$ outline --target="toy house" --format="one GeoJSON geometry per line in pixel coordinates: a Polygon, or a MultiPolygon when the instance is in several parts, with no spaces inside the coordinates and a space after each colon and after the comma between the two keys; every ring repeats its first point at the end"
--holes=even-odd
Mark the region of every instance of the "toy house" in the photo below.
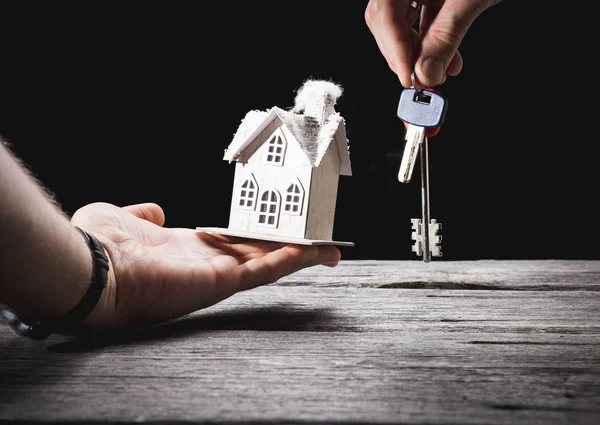
{"type": "Polygon", "coordinates": [[[295,107],[290,111],[275,107],[267,111],[250,111],[244,117],[225,152],[223,160],[236,163],[228,228],[196,228],[203,231],[249,238],[304,244],[327,244],[353,246],[353,242],[332,241],[339,175],[352,176],[344,118],[333,108],[343,88],[329,81],[307,80],[298,91],[295,100],[295,107]]]}

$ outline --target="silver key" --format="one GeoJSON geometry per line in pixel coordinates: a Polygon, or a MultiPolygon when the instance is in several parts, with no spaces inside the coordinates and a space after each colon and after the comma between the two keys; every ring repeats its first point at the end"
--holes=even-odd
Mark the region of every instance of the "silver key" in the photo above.
{"type": "MultiPolygon", "coordinates": [[[[432,257],[441,257],[443,256],[441,244],[442,237],[439,233],[441,230],[442,225],[434,219],[431,219],[429,229],[428,242],[430,246],[429,250],[430,254],[429,258],[424,257],[424,262],[429,262],[432,257]]],[[[423,247],[424,245],[424,236],[422,232],[422,219],[416,219],[411,219],[413,232],[412,233],[412,239],[414,242],[411,249],[417,255],[423,257],[424,251],[423,247]]]]}
{"type": "Polygon", "coordinates": [[[434,129],[440,126],[444,120],[447,107],[446,99],[434,91],[423,89],[408,88],[402,91],[399,102],[397,112],[397,116],[406,123],[406,142],[398,177],[399,181],[406,184],[410,181],[416,160],[419,148],[425,137],[426,129],[434,129]]]}
{"type": "MultiPolygon", "coordinates": [[[[409,183],[418,156],[420,157],[421,179],[422,219],[411,219],[413,231],[411,236],[414,241],[412,249],[418,256],[422,256],[425,262],[430,262],[432,256],[442,256],[440,231],[442,224],[430,218],[429,201],[428,139],[425,135],[427,129],[434,129],[441,126],[445,117],[447,106],[446,100],[435,91],[424,89],[411,88],[403,90],[400,99],[397,112],[398,117],[406,123],[406,144],[400,167],[398,179],[403,183],[409,183]]],[[[412,76],[413,84],[416,88],[414,70],[412,76]]],[[[433,130],[428,133],[434,135],[438,132],[433,130]]]]}
{"type": "Polygon", "coordinates": [[[401,162],[398,176],[398,180],[403,183],[408,183],[411,179],[413,171],[418,155],[419,148],[424,138],[425,128],[409,124],[407,129],[405,138],[406,140],[405,147],[401,162]]]}
{"type": "Polygon", "coordinates": [[[429,194],[429,180],[428,157],[428,139],[424,138],[421,144],[420,154],[422,209],[422,219],[411,219],[413,232],[411,238],[415,241],[411,249],[419,256],[422,256],[424,262],[430,262],[432,256],[441,257],[442,253],[441,245],[442,237],[439,233],[441,230],[441,224],[434,219],[430,219],[429,194]],[[423,224],[428,222],[428,226],[423,224]]]}

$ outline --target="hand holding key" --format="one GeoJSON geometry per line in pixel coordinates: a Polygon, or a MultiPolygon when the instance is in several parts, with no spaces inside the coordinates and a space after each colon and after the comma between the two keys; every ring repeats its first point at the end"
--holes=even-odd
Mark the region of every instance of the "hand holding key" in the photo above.
{"type": "Polygon", "coordinates": [[[398,117],[404,122],[406,129],[406,145],[400,168],[399,177],[399,181],[406,183],[410,181],[416,160],[417,154],[419,147],[425,138],[435,136],[439,131],[440,127],[444,120],[447,108],[447,103],[445,99],[434,90],[418,88],[415,83],[412,88],[404,89],[401,94],[397,112],[398,117]]]}
{"type": "Polygon", "coordinates": [[[390,69],[397,74],[403,87],[410,87],[411,79],[410,75],[413,68],[415,69],[420,81],[428,86],[433,87],[443,84],[447,76],[456,76],[461,72],[463,65],[463,58],[458,49],[474,21],[487,9],[501,2],[498,0],[370,0],[365,10],[365,21],[390,69]],[[413,27],[418,20],[418,29],[413,27]]]}
{"type": "Polygon", "coordinates": [[[412,219],[413,230],[412,238],[415,242],[412,249],[417,255],[422,256],[425,262],[429,262],[432,256],[442,256],[441,245],[441,237],[438,233],[441,229],[441,224],[430,218],[429,197],[428,137],[437,135],[446,115],[448,101],[435,90],[419,88],[416,83],[413,70],[412,76],[413,88],[404,89],[401,95],[397,112],[398,117],[404,122],[406,129],[406,142],[398,177],[400,182],[408,183],[411,178],[418,153],[420,157],[421,173],[422,219],[412,219]]]}

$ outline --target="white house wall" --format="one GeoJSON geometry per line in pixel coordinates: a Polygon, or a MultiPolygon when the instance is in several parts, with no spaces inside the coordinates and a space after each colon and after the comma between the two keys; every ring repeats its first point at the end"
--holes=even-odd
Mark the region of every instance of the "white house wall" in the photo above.
{"type": "MultiPolygon", "coordinates": [[[[229,224],[229,228],[246,232],[259,233],[273,235],[282,235],[304,238],[310,193],[312,167],[308,163],[306,157],[288,131],[271,125],[261,132],[255,141],[248,146],[240,157],[244,159],[247,163],[237,162],[235,172],[229,224]],[[278,224],[275,228],[259,225],[258,220],[260,197],[266,189],[276,189],[279,195],[279,217],[278,224]],[[287,143],[282,166],[266,164],[264,160],[268,147],[267,141],[275,131],[280,131],[287,143]],[[304,190],[301,215],[290,215],[283,212],[283,207],[287,189],[292,182],[299,182],[304,190]],[[258,187],[258,193],[254,210],[247,210],[239,208],[239,192],[242,184],[251,174],[255,177],[258,187]]],[[[277,118],[274,122],[281,123],[277,118]]]]}
{"type": "Polygon", "coordinates": [[[305,239],[332,240],[336,204],[339,178],[340,162],[340,157],[335,143],[331,143],[319,167],[313,169],[310,192],[311,192],[305,235],[305,239]]]}

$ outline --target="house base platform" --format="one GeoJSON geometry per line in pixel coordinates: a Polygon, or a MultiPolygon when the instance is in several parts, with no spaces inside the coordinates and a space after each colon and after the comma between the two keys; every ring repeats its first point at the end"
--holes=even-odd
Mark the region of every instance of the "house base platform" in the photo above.
{"type": "Polygon", "coordinates": [[[246,232],[226,228],[206,227],[197,227],[196,230],[208,233],[219,234],[244,238],[261,240],[296,244],[307,245],[326,245],[349,246],[354,246],[354,242],[325,240],[316,240],[281,236],[246,232]]]}

